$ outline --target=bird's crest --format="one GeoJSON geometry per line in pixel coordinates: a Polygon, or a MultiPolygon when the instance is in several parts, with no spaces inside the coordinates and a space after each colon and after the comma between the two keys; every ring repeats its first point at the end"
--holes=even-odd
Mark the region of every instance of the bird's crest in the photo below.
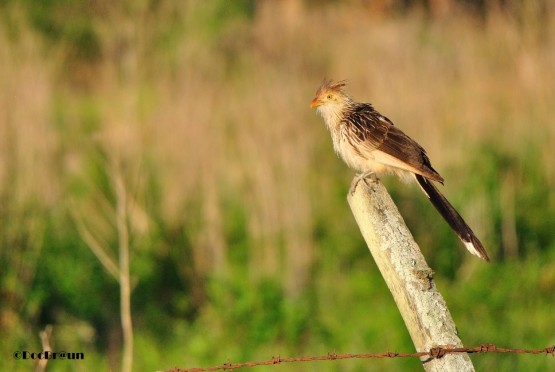
{"type": "Polygon", "coordinates": [[[346,80],[342,80],[338,82],[335,83],[328,79],[324,79],[324,80],[321,85],[318,89],[316,93],[316,97],[320,96],[323,92],[327,92],[330,91],[335,92],[340,94],[344,94],[344,90],[343,89],[347,84],[346,80]]]}

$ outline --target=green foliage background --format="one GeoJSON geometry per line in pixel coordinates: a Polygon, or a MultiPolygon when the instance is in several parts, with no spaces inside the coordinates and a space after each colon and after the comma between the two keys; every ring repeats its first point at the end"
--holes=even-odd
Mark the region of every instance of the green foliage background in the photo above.
{"type": "MultiPolygon", "coordinates": [[[[430,264],[466,346],[492,342],[505,347],[540,348],[555,344],[552,315],[555,304],[555,104],[555,8],[548,2],[443,2],[448,8],[437,7],[437,2],[362,2],[144,1],[100,2],[49,0],[1,3],[0,8],[0,284],[1,370],[29,370],[34,362],[12,359],[14,350],[41,351],[39,332],[52,324],[52,349],[86,353],[84,362],[50,361],[48,370],[119,370],[121,349],[118,284],[93,254],[86,232],[117,262],[118,236],[115,220],[114,172],[123,175],[129,202],[127,210],[131,252],[132,310],[135,336],[134,369],[140,371],[197,367],[289,356],[414,350],[404,324],[350,214],[345,196],[353,174],[334,156],[328,134],[308,105],[322,78],[347,79],[354,98],[370,102],[423,145],[446,182],[445,192],[483,241],[494,262],[487,265],[467,254],[418,189],[393,179],[383,179],[430,264]]],[[[417,360],[352,360],[272,367],[267,370],[418,370],[417,360]]],[[[490,354],[471,357],[478,370],[539,370],[554,368],[552,357],[490,354]]]]}

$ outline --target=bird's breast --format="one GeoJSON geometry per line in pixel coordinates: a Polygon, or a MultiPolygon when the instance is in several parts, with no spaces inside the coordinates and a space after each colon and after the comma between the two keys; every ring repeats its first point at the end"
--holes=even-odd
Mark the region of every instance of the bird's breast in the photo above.
{"type": "Polygon", "coordinates": [[[340,125],[332,134],[334,150],[343,161],[351,168],[359,172],[364,172],[369,171],[380,172],[381,168],[381,165],[375,162],[371,149],[365,149],[363,144],[357,143],[357,139],[353,137],[343,125],[340,125]]]}

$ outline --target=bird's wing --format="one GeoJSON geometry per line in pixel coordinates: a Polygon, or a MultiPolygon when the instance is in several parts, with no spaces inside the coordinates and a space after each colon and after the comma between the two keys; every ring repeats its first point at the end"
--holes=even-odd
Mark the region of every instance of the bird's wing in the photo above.
{"type": "Polygon", "coordinates": [[[370,104],[361,104],[345,118],[351,124],[359,146],[368,151],[370,156],[376,161],[383,164],[418,174],[435,181],[443,183],[443,178],[434,170],[428,157],[425,151],[419,144],[404,133],[399,129],[386,117],[380,114],[370,104]]]}

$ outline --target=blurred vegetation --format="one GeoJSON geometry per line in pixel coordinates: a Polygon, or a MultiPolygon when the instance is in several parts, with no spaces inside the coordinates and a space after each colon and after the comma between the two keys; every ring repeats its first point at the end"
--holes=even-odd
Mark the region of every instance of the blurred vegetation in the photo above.
{"type": "MultiPolygon", "coordinates": [[[[118,284],[93,253],[86,232],[116,260],[118,242],[113,171],[123,174],[128,197],[136,371],[201,366],[268,358],[272,355],[291,356],[412,350],[412,344],[389,293],[362,240],[345,199],[352,174],[333,154],[328,133],[307,105],[322,78],[348,79],[354,98],[369,101],[427,148],[435,167],[446,178],[445,192],[485,243],[494,263],[487,265],[468,255],[419,190],[389,179],[384,180],[436,274],[437,283],[449,305],[465,346],[491,342],[508,347],[541,348],[555,343],[552,315],[555,286],[555,105],[555,8],[550,1],[298,1],[105,1],[52,0],[46,1],[4,1],[0,6],[0,263],[1,370],[31,369],[32,362],[11,359],[14,350],[40,351],[39,331],[53,324],[52,349],[86,353],[84,362],[51,361],[48,370],[119,369],[121,349],[118,284]]],[[[270,370],[416,370],[418,360],[354,360],[298,366],[275,366],[270,370]]],[[[545,370],[553,366],[552,357],[490,354],[472,357],[479,370],[545,370]]]]}

